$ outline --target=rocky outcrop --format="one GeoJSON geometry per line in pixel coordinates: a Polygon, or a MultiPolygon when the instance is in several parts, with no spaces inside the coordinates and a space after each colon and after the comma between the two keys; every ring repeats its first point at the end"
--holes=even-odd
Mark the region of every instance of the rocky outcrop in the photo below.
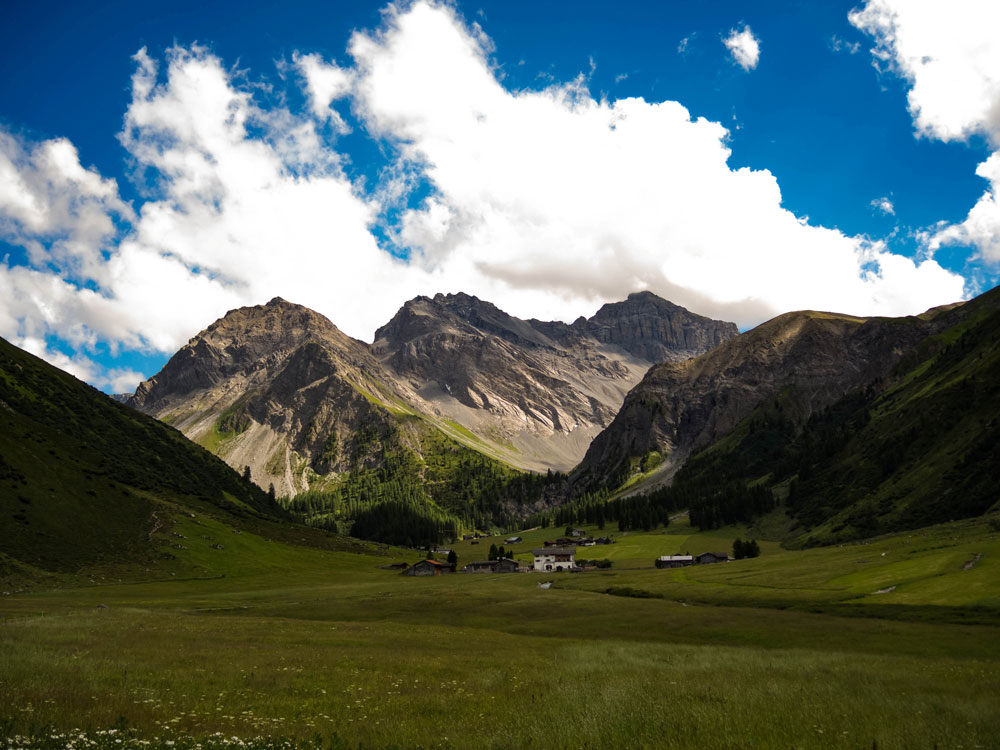
{"type": "Polygon", "coordinates": [[[466,295],[438,295],[433,299],[421,297],[406,303],[390,323],[377,331],[373,351],[386,367],[421,390],[425,397],[436,403],[451,399],[495,417],[504,432],[535,425],[549,432],[571,432],[577,428],[609,423],[628,388],[636,382],[645,368],[622,357],[606,356],[594,346],[575,341],[575,346],[556,342],[524,321],[509,316],[491,304],[466,295]]]}
{"type": "Polygon", "coordinates": [[[574,329],[603,343],[613,344],[638,357],[653,363],[668,361],[682,361],[706,352],[739,334],[735,323],[713,320],[693,313],[650,292],[632,293],[625,301],[605,305],[590,319],[579,318],[573,325],[574,329]]]}
{"type": "Polygon", "coordinates": [[[705,351],[710,343],[737,334],[735,325],[700,318],[647,292],[614,305],[606,305],[592,318],[571,324],[516,319],[489,303],[465,294],[419,297],[406,303],[388,324],[377,331],[372,349],[385,367],[420,393],[430,410],[450,418],[487,439],[511,446],[525,468],[570,468],[581,458],[588,442],[614,418],[626,393],[655,361],[646,357],[677,358],[705,351]]]}

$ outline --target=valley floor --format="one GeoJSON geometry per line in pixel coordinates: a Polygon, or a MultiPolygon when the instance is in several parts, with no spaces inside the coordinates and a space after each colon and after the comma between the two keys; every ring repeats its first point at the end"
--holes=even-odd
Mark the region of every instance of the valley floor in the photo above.
{"type": "MultiPolygon", "coordinates": [[[[377,566],[418,555],[397,549],[380,556],[290,548],[244,534],[221,550],[190,546],[162,580],[12,594],[0,600],[0,734],[17,746],[75,729],[112,747],[114,738],[133,736],[179,747],[189,738],[265,736],[310,740],[332,747],[575,748],[997,748],[1000,736],[1000,534],[981,521],[956,523],[855,545],[791,552],[764,541],[761,558],[685,569],[654,570],[651,563],[658,554],[729,550],[737,529],[700,535],[675,524],[666,532],[615,534],[617,544],[579,549],[578,557],[613,559],[614,568],[577,574],[456,575],[414,579],[377,566]],[[119,734],[96,735],[115,726],[119,734]]],[[[481,558],[496,539],[455,545],[461,563],[481,558]]],[[[519,555],[562,529],[524,532],[519,555]]]]}

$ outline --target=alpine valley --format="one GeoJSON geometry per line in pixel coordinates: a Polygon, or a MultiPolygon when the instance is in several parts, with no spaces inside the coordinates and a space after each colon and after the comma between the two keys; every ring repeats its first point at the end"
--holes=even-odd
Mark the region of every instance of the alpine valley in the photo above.
{"type": "Polygon", "coordinates": [[[809,311],[785,314],[739,336],[735,325],[698,316],[646,291],[569,324],[516,319],[487,302],[462,294],[419,297],[406,303],[369,345],[346,336],[324,316],[277,298],[263,306],[234,310],[195,337],[127,402],[171,425],[251,477],[306,523],[392,543],[439,542],[476,529],[517,528],[528,522],[617,520],[622,528],[648,528],[688,509],[694,524],[707,529],[769,515],[777,520],[786,543],[799,546],[825,543],[986,513],[998,501],[998,293],[995,289],[977,299],[906,318],[865,318],[809,311]]]}
{"type": "Polygon", "coordinates": [[[570,324],[519,320],[474,297],[454,295],[412,299],[368,344],[347,337],[323,316],[283,300],[232,311],[197,336],[123,404],[6,342],[0,342],[0,722],[9,747],[478,748],[589,747],[993,747],[1000,728],[995,698],[1000,685],[1000,289],[974,299],[907,318],[863,318],[819,312],[788,313],[743,334],[643,292],[570,324]],[[403,576],[399,570],[450,570],[449,559],[489,572],[488,556],[525,571],[563,535],[577,534],[575,574],[403,576]]]}

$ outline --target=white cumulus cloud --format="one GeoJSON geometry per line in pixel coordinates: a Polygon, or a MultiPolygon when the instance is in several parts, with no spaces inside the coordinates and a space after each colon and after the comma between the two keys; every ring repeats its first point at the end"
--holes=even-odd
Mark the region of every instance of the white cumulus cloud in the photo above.
{"type": "Polygon", "coordinates": [[[760,55],[760,41],[753,33],[749,26],[744,25],[741,30],[732,29],[728,37],[723,39],[723,43],[730,52],[735,62],[746,71],[755,69],[758,63],[760,55]]]}
{"type": "Polygon", "coordinates": [[[80,163],[76,148],[67,139],[59,138],[31,144],[0,128],[0,239],[27,248],[35,265],[55,264],[71,272],[86,272],[92,269],[101,249],[116,235],[115,218],[132,218],[132,209],[119,198],[117,185],[114,180],[102,178],[94,169],[85,169],[80,163]]]}
{"type": "Polygon", "coordinates": [[[895,215],[895,207],[891,200],[887,197],[881,197],[872,200],[870,203],[871,207],[876,210],[885,215],[895,215]]]}
{"type": "Polygon", "coordinates": [[[419,2],[408,11],[391,17],[380,35],[357,35],[350,46],[358,71],[358,106],[372,129],[397,142],[405,160],[420,165],[436,190],[424,204],[406,214],[400,239],[420,252],[417,260],[454,283],[485,292],[517,314],[563,314],[592,300],[614,299],[647,287],[693,309],[751,325],[778,311],[818,307],[864,313],[912,312],[962,295],[963,280],[932,262],[917,264],[857,238],[809,224],[782,207],[779,187],[772,173],[728,166],[727,130],[717,123],[694,117],[679,103],[624,99],[613,102],[593,99],[580,80],[538,91],[508,92],[495,76],[484,47],[450,9],[419,2]]]}
{"type": "Polygon", "coordinates": [[[474,293],[521,317],[572,319],[637,290],[649,289],[696,311],[749,326],[787,309],[818,308],[861,314],[908,314],[962,298],[964,280],[930,260],[920,262],[889,252],[885,245],[815,225],[783,208],[780,187],[771,172],[731,166],[726,127],[693,115],[678,102],[594,99],[583,76],[542,90],[509,91],[490,58],[492,44],[479,27],[466,25],[451,6],[420,2],[387,11],[382,29],[352,36],[344,68],[313,55],[295,53],[290,85],[301,85],[307,98],[303,112],[262,102],[256,90],[204,48],[176,48],[159,61],[139,51],[121,138],[145,197],[134,208],[120,200],[116,183],[83,166],[69,141],[33,143],[9,133],[0,133],[0,228],[6,241],[29,249],[27,263],[0,263],[0,334],[103,386],[120,391],[139,376],[123,367],[106,371],[94,362],[102,348],[170,352],[228,309],[281,296],[319,310],[352,336],[368,339],[408,297],[441,291],[474,293]],[[342,101],[364,125],[353,137],[371,137],[390,159],[370,185],[346,176],[336,140],[348,126],[332,106],[342,101]],[[388,236],[405,263],[380,246],[375,231],[388,236]],[[54,336],[67,346],[49,347],[54,336]]]}
{"type": "Polygon", "coordinates": [[[353,83],[351,72],[340,67],[333,63],[327,63],[317,54],[304,55],[296,53],[293,58],[296,66],[306,81],[310,105],[315,116],[321,120],[329,119],[336,129],[343,133],[350,132],[348,127],[338,112],[332,108],[333,102],[344,98],[350,91],[353,83]]]}
{"type": "Polygon", "coordinates": [[[280,109],[260,110],[249,92],[238,87],[216,57],[196,48],[172,50],[162,81],[158,64],[140,50],[121,140],[153,192],[135,215],[119,201],[114,184],[79,166],[74,150],[61,140],[32,146],[7,133],[1,141],[4,171],[2,214],[6,240],[47,256],[29,265],[0,265],[0,334],[40,354],[96,382],[121,384],[123,374],[98,376],[84,359],[71,362],[41,343],[54,334],[82,352],[93,352],[98,344],[171,353],[201,328],[235,306],[261,303],[278,294],[330,315],[346,332],[369,336],[411,292],[404,284],[413,272],[379,248],[369,229],[378,208],[341,173],[339,155],[321,145],[313,121],[280,109]],[[65,238],[73,239],[87,261],[71,273],[44,261],[58,252],[65,238]],[[64,155],[54,176],[38,177],[52,160],[24,156],[54,151],[64,155]],[[109,242],[114,212],[126,216],[128,225],[114,244],[109,242]],[[365,288],[384,290],[384,294],[368,295],[365,288]]]}
{"type": "MultiPolygon", "coordinates": [[[[908,106],[919,135],[944,141],[963,141],[974,135],[986,136],[996,147],[1000,147],[1000,23],[1000,3],[965,0],[943,3],[926,0],[869,0],[863,7],[852,12],[849,17],[852,24],[874,37],[873,58],[879,70],[893,70],[909,81],[908,106]]],[[[963,222],[942,228],[929,239],[931,249],[947,244],[973,245],[988,262],[1000,263],[1000,157],[995,153],[979,166],[976,173],[988,181],[988,188],[963,222]]]]}

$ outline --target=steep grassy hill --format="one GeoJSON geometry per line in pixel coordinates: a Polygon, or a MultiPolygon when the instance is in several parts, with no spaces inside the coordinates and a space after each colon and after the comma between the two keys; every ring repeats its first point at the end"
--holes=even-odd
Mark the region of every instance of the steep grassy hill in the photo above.
{"type": "Polygon", "coordinates": [[[61,371],[0,339],[0,579],[18,580],[116,570],[149,577],[172,559],[166,541],[176,518],[208,515],[234,530],[251,530],[273,539],[289,538],[320,546],[338,546],[336,538],[291,523],[289,515],[264,492],[176,430],[119,403],[61,371]]]}

